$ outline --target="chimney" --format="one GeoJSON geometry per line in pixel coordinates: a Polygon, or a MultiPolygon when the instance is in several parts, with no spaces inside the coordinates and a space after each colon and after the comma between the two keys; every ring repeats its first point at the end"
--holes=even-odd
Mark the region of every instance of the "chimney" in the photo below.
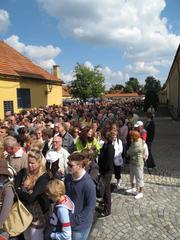
{"type": "Polygon", "coordinates": [[[53,76],[58,78],[59,80],[60,78],[60,66],[58,65],[53,65],[52,74],[53,76]]]}

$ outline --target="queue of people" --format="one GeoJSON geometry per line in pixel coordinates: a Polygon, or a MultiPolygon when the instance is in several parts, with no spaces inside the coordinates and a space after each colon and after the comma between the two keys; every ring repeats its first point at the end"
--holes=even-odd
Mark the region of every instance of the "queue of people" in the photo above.
{"type": "Polygon", "coordinates": [[[136,100],[124,101],[121,102],[112,102],[93,104],[73,104],[65,107],[57,106],[50,106],[45,108],[33,109],[29,111],[23,111],[19,114],[9,114],[0,124],[0,197],[1,202],[0,207],[0,239],[9,239],[8,233],[3,230],[3,224],[7,217],[10,209],[13,203],[14,193],[14,188],[20,199],[32,215],[33,219],[31,225],[19,236],[15,239],[24,240],[31,240],[36,239],[40,240],[59,239],[86,240],[92,227],[93,219],[96,208],[96,187],[98,183],[98,176],[101,175],[104,183],[103,202],[103,208],[98,213],[98,217],[105,217],[111,215],[111,181],[113,174],[115,174],[116,184],[116,192],[122,189],[121,181],[121,177],[123,166],[129,158],[131,188],[126,192],[135,194],[135,199],[142,198],[144,189],[143,172],[145,159],[147,167],[155,167],[154,161],[151,150],[152,142],[154,138],[155,130],[155,126],[151,112],[147,112],[147,121],[144,125],[140,120],[136,110],[141,107],[141,103],[136,100]],[[5,201],[8,195],[9,200],[5,201]]]}

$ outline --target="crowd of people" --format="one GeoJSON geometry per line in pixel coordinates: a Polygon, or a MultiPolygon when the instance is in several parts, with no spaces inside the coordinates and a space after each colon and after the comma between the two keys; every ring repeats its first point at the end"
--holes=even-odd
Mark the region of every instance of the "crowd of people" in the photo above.
{"type": "Polygon", "coordinates": [[[83,240],[87,239],[93,222],[94,212],[98,211],[98,217],[105,217],[111,214],[111,183],[112,175],[115,175],[116,183],[116,187],[115,191],[119,191],[122,187],[121,182],[121,175],[124,164],[129,164],[131,188],[125,191],[134,195],[136,199],[142,198],[144,187],[143,175],[144,167],[150,168],[154,168],[155,164],[151,150],[151,148],[155,133],[155,125],[153,119],[154,114],[149,110],[147,113],[147,120],[143,123],[140,119],[138,113],[142,108],[143,104],[141,100],[132,99],[130,100],[120,100],[109,102],[100,102],[95,104],[89,103],[76,103],[65,106],[48,106],[44,108],[36,108],[29,110],[24,110],[17,114],[8,111],[4,120],[0,120],[0,235],[0,239],[10,239],[8,233],[3,229],[3,225],[8,215],[13,203],[14,195],[14,191],[16,191],[20,199],[31,213],[33,217],[31,225],[20,235],[15,239],[35,240],[62,239],[83,240]],[[102,208],[97,208],[96,188],[99,180],[99,175],[103,179],[104,189],[102,197],[102,208]]]}

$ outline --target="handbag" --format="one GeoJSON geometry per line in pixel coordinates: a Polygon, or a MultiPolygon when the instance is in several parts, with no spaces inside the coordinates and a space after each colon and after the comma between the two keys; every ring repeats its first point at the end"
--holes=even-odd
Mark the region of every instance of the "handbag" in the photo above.
{"type": "Polygon", "coordinates": [[[8,217],[4,224],[4,228],[7,233],[11,236],[9,237],[14,237],[19,235],[25,231],[30,225],[32,221],[33,217],[32,215],[23,204],[20,200],[15,190],[14,190],[16,198],[16,200],[13,205],[11,209],[8,217]]]}

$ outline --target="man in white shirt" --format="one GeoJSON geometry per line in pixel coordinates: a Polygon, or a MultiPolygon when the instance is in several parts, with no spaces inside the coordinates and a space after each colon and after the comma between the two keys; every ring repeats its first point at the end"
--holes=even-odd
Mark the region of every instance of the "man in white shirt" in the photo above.
{"type": "Polygon", "coordinates": [[[67,173],[67,166],[68,158],[69,154],[67,150],[62,147],[62,137],[58,136],[54,136],[53,138],[52,145],[53,143],[53,148],[47,152],[46,157],[46,168],[48,168],[47,170],[51,171],[54,177],[56,175],[57,178],[63,179],[64,177],[67,173]]]}

